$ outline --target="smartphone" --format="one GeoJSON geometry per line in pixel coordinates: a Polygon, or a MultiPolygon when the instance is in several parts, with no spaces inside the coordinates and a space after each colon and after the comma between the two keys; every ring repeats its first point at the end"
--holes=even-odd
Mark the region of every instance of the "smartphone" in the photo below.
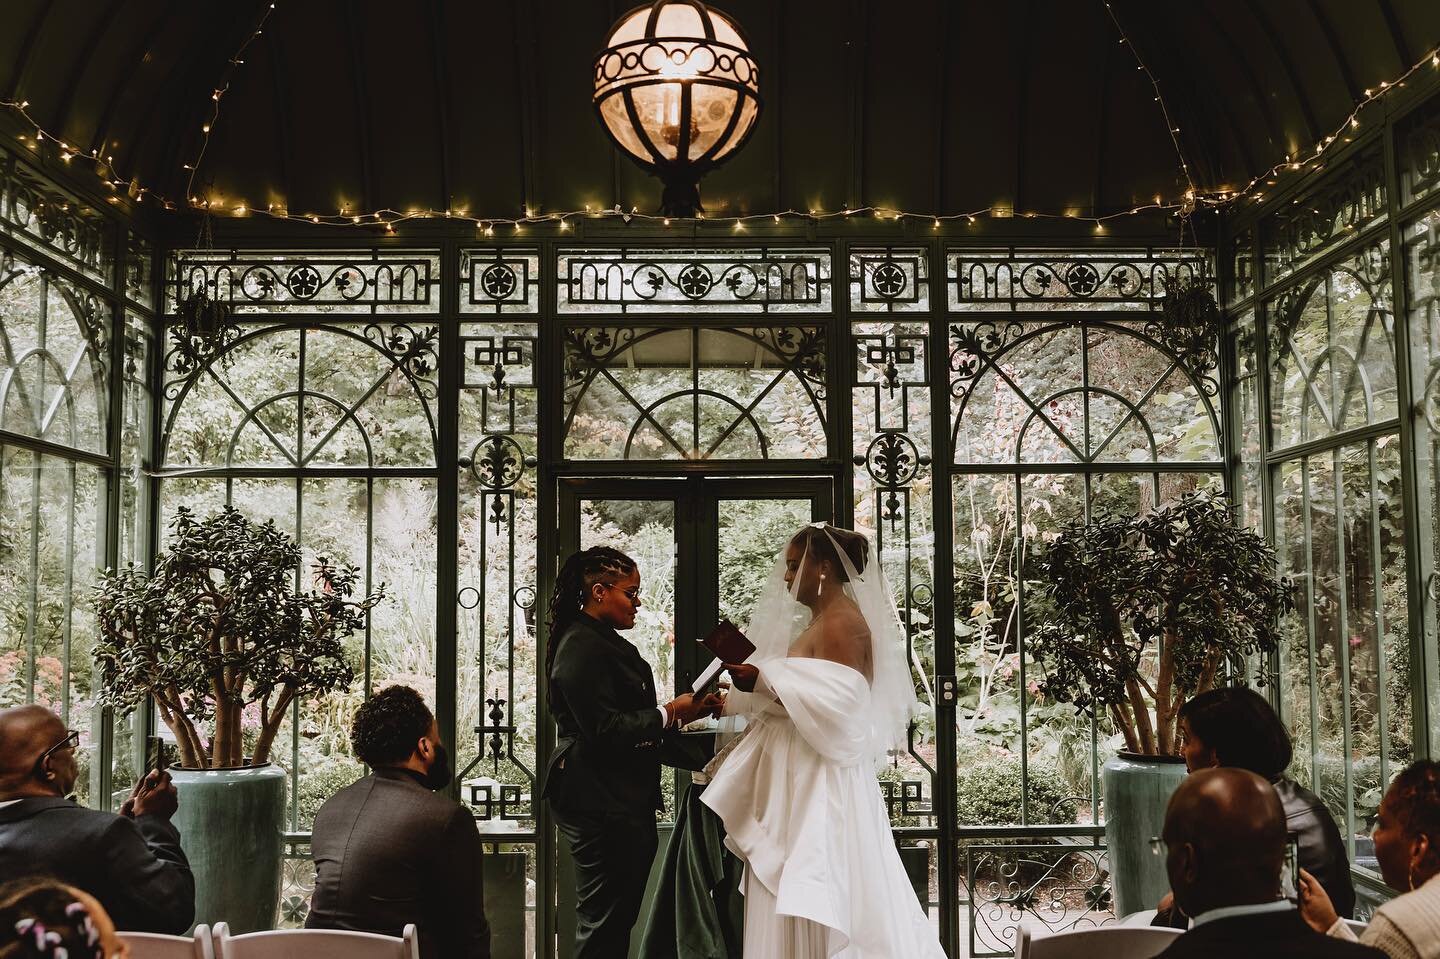
{"type": "Polygon", "coordinates": [[[1300,898],[1299,881],[1299,833],[1292,832],[1288,834],[1280,880],[1280,889],[1283,897],[1293,902],[1299,902],[1300,898]]]}
{"type": "Polygon", "coordinates": [[[146,740],[145,776],[147,776],[153,771],[168,769],[168,759],[166,753],[166,745],[162,737],[156,736],[148,736],[146,740]]]}

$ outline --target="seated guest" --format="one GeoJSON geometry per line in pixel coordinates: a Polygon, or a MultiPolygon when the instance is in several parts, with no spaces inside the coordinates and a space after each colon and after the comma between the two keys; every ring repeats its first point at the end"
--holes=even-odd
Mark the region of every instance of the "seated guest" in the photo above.
{"type": "Polygon", "coordinates": [[[337,792],[315,814],[311,845],[317,876],[306,928],[358,930],[399,937],[408,922],[416,925],[422,959],[489,959],[489,929],[483,906],[482,845],[472,813],[456,802],[434,792],[449,784],[453,773],[434,718],[415,689],[394,685],[377,693],[360,707],[352,724],[351,741],[356,756],[373,769],[371,774],[337,792]]]}
{"type": "MultiPolygon", "coordinates": [[[[1292,758],[1292,746],[1288,733],[1265,698],[1247,687],[1221,687],[1190,698],[1179,710],[1179,745],[1189,771],[1217,767],[1234,767],[1249,770],[1270,782],[1285,809],[1287,833],[1297,835],[1299,866],[1311,873],[1321,883],[1339,915],[1349,919],[1353,914],[1355,899],[1346,846],[1331,814],[1316,794],[1284,776],[1292,758]]],[[[1189,919],[1175,910],[1169,896],[1161,904],[1154,924],[1184,929],[1189,919]]]]}
{"type": "MultiPolygon", "coordinates": [[[[1360,942],[1380,949],[1391,959],[1417,959],[1440,956],[1440,860],[1440,763],[1424,759],[1411,764],[1394,779],[1380,805],[1373,837],[1375,852],[1385,883],[1405,893],[1381,906],[1358,938],[1360,942]]],[[[1302,915],[1311,926],[1336,938],[1355,939],[1356,935],[1338,916],[1321,883],[1302,870],[1300,887],[1302,915]]]]}
{"type": "Polygon", "coordinates": [[[98,901],[82,890],[45,878],[25,878],[0,884],[0,959],[59,959],[129,959],[128,947],[117,935],[114,923],[98,901]]]}
{"type": "Polygon", "coordinates": [[[1324,936],[1309,928],[1293,904],[1281,897],[1280,878],[1287,842],[1284,811],[1274,789],[1263,778],[1243,769],[1227,767],[1196,771],[1181,783],[1168,804],[1163,831],[1167,872],[1176,902],[1193,921],[1192,927],[1158,955],[1164,959],[1276,957],[1310,957],[1320,959],[1382,959],[1383,954],[1368,947],[1324,936]]]}
{"type": "Polygon", "coordinates": [[[55,714],[40,706],[26,706],[0,711],[0,877],[50,876],[83,890],[98,899],[120,929],[183,935],[194,920],[195,883],[177,833],[170,821],[179,803],[168,774],[157,770],[140,781],[118,815],[79,806],[68,798],[79,774],[75,755],[79,734],[68,730],[55,714]]]}

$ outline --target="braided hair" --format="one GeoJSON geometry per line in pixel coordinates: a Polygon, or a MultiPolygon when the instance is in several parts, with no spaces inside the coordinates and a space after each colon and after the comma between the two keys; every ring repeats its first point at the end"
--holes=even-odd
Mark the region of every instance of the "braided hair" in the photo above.
{"type": "Polygon", "coordinates": [[[1403,834],[1412,837],[1427,836],[1431,842],[1429,855],[1432,862],[1440,855],[1440,763],[1430,760],[1417,760],[1408,766],[1393,779],[1387,794],[1391,809],[1399,823],[1403,834]]]}
{"type": "Polygon", "coordinates": [[[34,959],[67,955],[72,959],[103,959],[104,949],[89,909],[80,901],[74,888],[46,877],[28,877],[0,884],[0,959],[34,959]]]}
{"type": "Polygon", "coordinates": [[[619,550],[605,546],[595,546],[574,553],[562,564],[549,605],[549,634],[547,644],[547,674],[551,665],[559,636],[576,617],[591,586],[606,576],[628,576],[639,568],[635,561],[619,550]]]}

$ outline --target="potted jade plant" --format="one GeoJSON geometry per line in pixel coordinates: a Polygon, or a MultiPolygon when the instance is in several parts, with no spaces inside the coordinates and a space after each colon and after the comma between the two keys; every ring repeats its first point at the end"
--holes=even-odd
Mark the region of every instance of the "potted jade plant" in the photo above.
{"type": "Polygon", "coordinates": [[[1277,575],[1277,555],[1260,535],[1236,525],[1227,502],[1200,490],[1147,514],[1068,525],[1037,557],[1035,576],[1049,613],[1029,644],[1047,672],[1039,686],[1045,696],[1075,705],[1124,737],[1125,750],[1105,764],[1103,774],[1107,842],[1118,915],[1153,907],[1168,888],[1163,861],[1149,852],[1148,839],[1159,835],[1167,800],[1186,772],[1177,741],[1178,709],[1190,698],[1221,683],[1241,682],[1256,665],[1262,678],[1279,640],[1279,617],[1290,606],[1289,585],[1277,575]]]}
{"type": "Polygon", "coordinates": [[[286,773],[269,762],[272,746],[295,701],[348,687],[355,677],[342,642],[364,626],[368,612],[383,597],[383,588],[356,601],[357,570],[320,559],[311,567],[312,588],[297,588],[302,553],[294,541],[269,521],[258,525],[229,506],[201,521],[183,506],[172,521],[169,551],[158,556],[149,575],[135,567],[105,573],[96,589],[96,608],[101,638],[94,651],[104,676],[102,702],[125,712],[150,700],[174,737],[179,762],[171,771],[181,800],[175,823],[196,879],[196,923],[224,921],[239,932],[272,928],[278,898],[286,784],[286,773]]]}

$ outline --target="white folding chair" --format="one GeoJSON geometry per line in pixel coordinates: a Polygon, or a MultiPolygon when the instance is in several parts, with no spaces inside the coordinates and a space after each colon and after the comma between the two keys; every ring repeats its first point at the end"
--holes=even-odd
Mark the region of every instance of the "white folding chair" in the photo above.
{"type": "Polygon", "coordinates": [[[1018,931],[1015,959],[1095,959],[1100,956],[1109,959],[1151,959],[1166,948],[1181,934],[1181,930],[1152,927],[1115,926],[1093,929],[1077,930],[1033,938],[1030,929],[1022,926],[1018,931]]]}
{"type": "Polygon", "coordinates": [[[150,933],[128,932],[119,932],[118,936],[128,947],[131,959],[214,959],[212,932],[208,925],[202,923],[196,927],[192,936],[176,936],[150,933]]]}
{"type": "Polygon", "coordinates": [[[214,928],[216,959],[419,959],[418,939],[415,926],[410,924],[405,925],[401,938],[354,931],[299,929],[268,931],[231,936],[226,923],[220,922],[214,928]]]}

